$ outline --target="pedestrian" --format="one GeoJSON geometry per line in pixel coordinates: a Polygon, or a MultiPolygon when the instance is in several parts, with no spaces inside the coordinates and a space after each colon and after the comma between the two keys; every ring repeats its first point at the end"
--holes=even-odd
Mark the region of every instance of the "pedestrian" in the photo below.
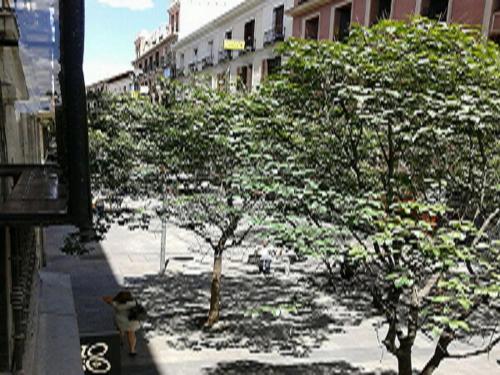
{"type": "Polygon", "coordinates": [[[115,322],[120,332],[120,336],[122,340],[124,335],[126,334],[129,347],[129,356],[136,356],[136,344],[137,340],[135,332],[140,328],[140,321],[136,318],[130,316],[132,311],[138,305],[132,295],[129,291],[121,291],[115,296],[104,296],[103,301],[113,306],[115,322]]]}
{"type": "Polygon", "coordinates": [[[271,266],[272,258],[266,243],[260,254],[260,261],[259,268],[260,272],[266,274],[270,274],[271,270],[271,266]]]}
{"type": "Polygon", "coordinates": [[[283,263],[284,267],[284,275],[287,276],[290,274],[290,252],[286,249],[281,248],[279,252],[279,256],[281,259],[283,263]]]}

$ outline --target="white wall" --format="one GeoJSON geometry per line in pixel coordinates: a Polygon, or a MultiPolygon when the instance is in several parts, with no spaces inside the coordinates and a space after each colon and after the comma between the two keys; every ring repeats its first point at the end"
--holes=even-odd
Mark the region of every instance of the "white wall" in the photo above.
{"type": "MultiPolygon", "coordinates": [[[[252,86],[259,85],[262,73],[261,70],[263,60],[274,57],[273,45],[264,48],[264,33],[273,27],[273,9],[283,4],[286,10],[293,7],[294,0],[264,0],[258,1],[254,7],[245,11],[234,13],[233,17],[222,23],[217,19],[212,21],[213,27],[207,26],[200,35],[187,43],[181,39],[174,49],[176,52],[176,63],[178,70],[180,67],[180,56],[184,53],[184,66],[186,74],[188,65],[194,61],[194,49],[198,47],[198,60],[200,63],[202,58],[208,55],[208,42],[213,39],[214,43],[213,52],[214,58],[214,66],[204,70],[199,74],[210,74],[215,81],[217,74],[230,68],[230,81],[234,83],[236,80],[237,68],[240,66],[253,64],[252,86]],[[218,57],[219,52],[223,47],[223,42],[226,31],[232,30],[233,35],[233,39],[244,40],[244,27],[245,23],[255,18],[255,31],[256,51],[238,57],[238,52],[233,52],[233,59],[228,63],[219,64],[218,57]]],[[[285,14],[284,18],[285,38],[292,37],[293,19],[285,14]]]]}
{"type": "Polygon", "coordinates": [[[130,77],[126,77],[119,80],[114,81],[110,83],[106,83],[107,91],[113,93],[120,93],[132,91],[133,87],[133,82],[131,78],[130,77]],[[126,88],[125,90],[123,89],[126,88]]]}
{"type": "Polygon", "coordinates": [[[245,0],[180,0],[180,6],[179,39],[181,39],[193,32],[240,3],[245,0]]]}

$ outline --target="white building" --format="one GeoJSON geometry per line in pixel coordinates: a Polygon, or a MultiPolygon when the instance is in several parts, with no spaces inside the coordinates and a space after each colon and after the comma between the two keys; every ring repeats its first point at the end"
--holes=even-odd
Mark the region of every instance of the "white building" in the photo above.
{"type": "Polygon", "coordinates": [[[171,8],[178,4],[179,13],[177,17],[178,27],[178,36],[179,40],[184,38],[216,18],[226,11],[234,7],[245,0],[174,0],[172,3],[171,8]]]}
{"type": "Polygon", "coordinates": [[[132,63],[134,70],[138,73],[136,77],[136,86],[141,92],[148,93],[154,100],[158,100],[157,80],[161,77],[171,77],[174,66],[172,47],[179,38],[183,38],[214,19],[229,9],[242,2],[244,0],[172,0],[167,10],[168,16],[168,24],[159,27],[153,31],[141,31],[135,39],[135,59],[132,63]]]}
{"type": "Polygon", "coordinates": [[[106,92],[118,94],[123,93],[134,91],[134,71],[127,71],[114,76],[97,82],[91,85],[87,86],[87,92],[106,92]]]}
{"type": "Polygon", "coordinates": [[[214,20],[178,41],[174,46],[174,50],[176,57],[176,69],[177,77],[182,80],[194,73],[198,75],[205,75],[213,88],[243,88],[250,89],[259,85],[262,79],[280,65],[280,58],[276,56],[274,50],[276,42],[289,38],[292,34],[292,18],[284,13],[294,5],[294,0],[246,0],[231,9],[214,20]],[[230,51],[224,50],[224,42],[227,38],[245,42],[245,51],[230,51]]]}

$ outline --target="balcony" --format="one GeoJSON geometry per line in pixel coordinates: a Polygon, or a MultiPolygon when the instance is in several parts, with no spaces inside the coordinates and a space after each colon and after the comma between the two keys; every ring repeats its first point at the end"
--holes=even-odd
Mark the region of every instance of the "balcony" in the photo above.
{"type": "Polygon", "coordinates": [[[198,63],[196,62],[191,62],[188,66],[188,70],[193,73],[197,72],[198,70],[198,63]]]}
{"type": "Polygon", "coordinates": [[[256,48],[256,43],[254,38],[245,38],[245,49],[241,51],[240,50],[240,55],[245,55],[245,54],[250,52],[254,52],[256,48]]]}
{"type": "Polygon", "coordinates": [[[267,30],[264,34],[264,46],[267,46],[275,43],[280,41],[284,41],[285,37],[285,28],[281,28],[281,30],[279,29],[273,28],[269,30],[267,30]]]}
{"type": "Polygon", "coordinates": [[[204,69],[206,68],[214,65],[214,62],[213,55],[210,55],[203,58],[201,63],[202,67],[202,69],[204,69]]]}
{"type": "Polygon", "coordinates": [[[232,53],[231,51],[221,50],[219,52],[219,56],[218,60],[220,64],[221,63],[232,59],[232,53]]]}

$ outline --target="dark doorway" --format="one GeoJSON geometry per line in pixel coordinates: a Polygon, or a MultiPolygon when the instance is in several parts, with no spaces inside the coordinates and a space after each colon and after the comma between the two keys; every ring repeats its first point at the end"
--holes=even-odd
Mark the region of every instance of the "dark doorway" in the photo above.
{"type": "Polygon", "coordinates": [[[392,0],[378,0],[377,18],[375,19],[378,21],[384,19],[389,19],[391,14],[392,2],[392,0]]]}
{"type": "MultiPolygon", "coordinates": [[[[225,39],[227,40],[231,40],[232,38],[232,30],[227,30],[225,34],[225,39]]],[[[225,51],[227,55],[227,58],[230,59],[232,58],[232,51],[230,50],[226,50],[228,51],[225,51]]]]}
{"type": "Polygon", "coordinates": [[[447,21],[448,7],[449,0],[422,0],[422,10],[421,14],[431,19],[441,21],[447,21]]]}
{"type": "Polygon", "coordinates": [[[270,59],[267,60],[267,73],[268,75],[272,75],[278,73],[280,69],[281,65],[281,58],[282,57],[278,56],[277,57],[270,59]]]}
{"type": "Polygon", "coordinates": [[[273,26],[276,36],[279,36],[284,34],[284,5],[283,5],[273,9],[273,26]]]}
{"type": "Polygon", "coordinates": [[[318,40],[319,32],[319,16],[312,18],[305,21],[305,33],[304,37],[305,39],[318,40]]]}
{"type": "Polygon", "coordinates": [[[255,48],[255,35],[254,37],[255,31],[255,20],[251,20],[245,24],[244,30],[244,34],[245,48],[247,51],[251,50],[252,52],[255,48]]]}
{"type": "Polygon", "coordinates": [[[350,30],[351,18],[352,4],[347,4],[346,6],[340,7],[335,10],[335,21],[334,40],[341,41],[346,40],[349,35],[350,30]]]}

